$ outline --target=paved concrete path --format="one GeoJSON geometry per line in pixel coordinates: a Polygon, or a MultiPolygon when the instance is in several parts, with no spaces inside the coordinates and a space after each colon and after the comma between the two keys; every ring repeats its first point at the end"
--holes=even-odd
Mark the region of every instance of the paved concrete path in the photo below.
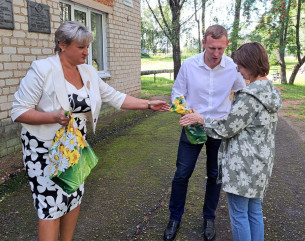
{"type": "MultiPolygon", "coordinates": [[[[178,116],[172,113],[159,113],[148,117],[134,126],[122,130],[98,143],[93,147],[100,158],[100,162],[86,181],[86,191],[84,196],[79,219],[73,240],[142,240],[153,241],[162,240],[162,233],[168,221],[169,212],[168,205],[171,182],[175,169],[175,163],[178,141],[181,129],[178,124],[178,116]]],[[[298,135],[284,120],[280,118],[276,135],[276,159],[272,179],[263,204],[265,223],[266,240],[305,240],[305,183],[305,144],[298,135]]],[[[37,240],[37,218],[34,210],[29,185],[23,184],[14,192],[1,198],[0,207],[0,240],[37,240]]],[[[203,203],[205,180],[205,152],[203,151],[197,164],[196,169],[190,181],[185,214],[176,240],[202,241],[202,219],[201,215],[203,203]]],[[[232,240],[227,207],[224,193],[222,193],[217,213],[216,225],[217,231],[216,241],[232,240]]]]}

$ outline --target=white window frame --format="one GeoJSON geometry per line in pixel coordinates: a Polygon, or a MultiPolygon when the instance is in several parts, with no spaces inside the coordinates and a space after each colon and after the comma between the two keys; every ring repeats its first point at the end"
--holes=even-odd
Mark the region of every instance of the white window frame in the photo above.
{"type": "MultiPolygon", "coordinates": [[[[103,71],[98,71],[98,74],[100,78],[107,78],[111,77],[111,76],[108,70],[108,64],[107,66],[108,61],[107,54],[107,39],[106,34],[107,30],[106,19],[106,13],[93,9],[83,5],[78,4],[68,0],[60,0],[61,3],[67,4],[71,6],[71,19],[73,22],[74,18],[74,10],[78,10],[86,13],[86,23],[89,30],[91,30],[91,12],[93,12],[102,16],[102,23],[103,43],[103,49],[102,47],[103,55],[103,71]]],[[[90,44],[89,49],[88,64],[92,65],[92,44],[90,44]]]]}

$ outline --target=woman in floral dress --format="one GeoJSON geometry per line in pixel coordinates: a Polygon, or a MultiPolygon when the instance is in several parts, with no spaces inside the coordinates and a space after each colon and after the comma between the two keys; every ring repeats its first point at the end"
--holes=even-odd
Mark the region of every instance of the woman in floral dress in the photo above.
{"type": "Polygon", "coordinates": [[[69,118],[65,115],[65,111],[69,110],[75,119],[82,134],[86,136],[86,123],[88,119],[91,123],[94,132],[103,101],[118,109],[151,109],[159,111],[167,111],[170,107],[165,101],[137,99],[117,91],[100,79],[95,69],[85,63],[88,53],[89,44],[93,41],[92,35],[85,26],[77,22],[68,21],[62,24],[55,33],[55,49],[56,55],[45,59],[34,61],[26,76],[22,80],[19,88],[15,95],[12,111],[12,120],[22,124],[21,138],[22,140],[24,164],[28,175],[35,207],[39,218],[39,240],[58,240],[60,232],[60,240],[72,240],[80,208],[81,201],[84,191],[84,183],[73,194],[67,194],[49,178],[49,160],[48,153],[56,131],[69,123],[69,118]]]}
{"type": "Polygon", "coordinates": [[[274,160],[274,137],[278,119],[277,113],[281,106],[281,96],[279,92],[273,85],[272,81],[268,80],[267,76],[269,72],[269,65],[267,52],[261,44],[254,42],[242,45],[234,54],[233,58],[238,67],[238,71],[242,74],[245,80],[249,80],[250,84],[245,88],[234,93],[234,97],[230,114],[223,119],[219,120],[214,120],[209,118],[205,118],[197,113],[187,115],[181,118],[180,124],[184,126],[197,123],[202,124],[204,129],[208,135],[214,138],[222,138],[222,143],[218,153],[219,175],[219,179],[222,183],[222,188],[227,194],[232,230],[234,241],[260,241],[264,240],[264,228],[262,208],[262,201],[271,176],[274,160]]]}

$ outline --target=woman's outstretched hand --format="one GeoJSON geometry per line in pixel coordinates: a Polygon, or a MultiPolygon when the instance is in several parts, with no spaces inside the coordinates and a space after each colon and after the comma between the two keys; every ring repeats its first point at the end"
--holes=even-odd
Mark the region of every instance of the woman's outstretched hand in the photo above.
{"type": "Polygon", "coordinates": [[[170,106],[166,101],[156,100],[150,100],[150,108],[155,111],[166,112],[164,111],[169,111],[170,107],[170,106]]]}
{"type": "Polygon", "coordinates": [[[197,112],[195,111],[197,110],[193,109],[193,113],[188,114],[184,115],[181,117],[179,122],[181,126],[186,126],[198,124],[198,123],[202,125],[204,124],[204,117],[197,112]]]}

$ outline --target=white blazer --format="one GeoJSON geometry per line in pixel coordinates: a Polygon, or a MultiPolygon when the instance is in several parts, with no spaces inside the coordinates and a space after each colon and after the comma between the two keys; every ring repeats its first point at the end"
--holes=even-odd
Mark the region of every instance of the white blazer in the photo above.
{"type": "MultiPolygon", "coordinates": [[[[11,117],[14,122],[18,117],[27,111],[32,109],[43,112],[57,112],[61,110],[70,110],[70,106],[66,86],[66,82],[58,53],[57,55],[44,59],[34,61],[26,75],[21,82],[18,90],[15,94],[11,113],[11,117]]],[[[100,79],[95,69],[91,65],[83,64],[77,66],[86,90],[89,95],[91,106],[91,111],[86,113],[87,118],[91,121],[94,133],[101,108],[102,102],[108,103],[119,110],[125,99],[126,95],[116,90],[100,79]]],[[[62,127],[60,124],[54,124],[32,125],[22,123],[22,126],[33,135],[43,140],[52,140],[57,130],[62,127]]]]}

